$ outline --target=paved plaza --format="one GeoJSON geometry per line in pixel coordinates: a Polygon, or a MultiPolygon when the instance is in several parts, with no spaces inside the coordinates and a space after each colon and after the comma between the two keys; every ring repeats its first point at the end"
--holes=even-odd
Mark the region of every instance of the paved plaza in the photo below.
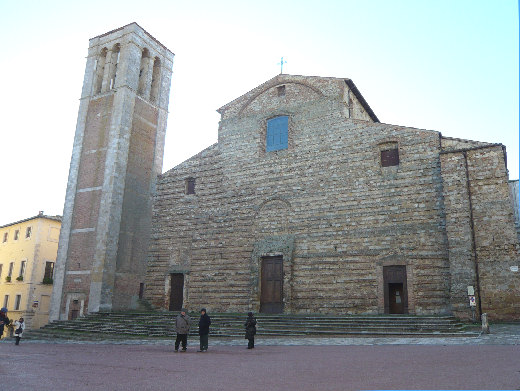
{"type": "Polygon", "coordinates": [[[301,338],[265,339],[259,336],[254,350],[246,350],[246,340],[235,339],[227,340],[210,339],[210,350],[206,353],[197,353],[197,339],[190,339],[187,353],[173,353],[173,340],[95,341],[88,342],[68,341],[54,343],[47,341],[23,341],[18,347],[9,339],[0,342],[0,376],[3,391],[10,390],[145,390],[303,390],[429,389],[520,389],[520,325],[491,326],[492,334],[477,337],[427,338],[301,338]]]}

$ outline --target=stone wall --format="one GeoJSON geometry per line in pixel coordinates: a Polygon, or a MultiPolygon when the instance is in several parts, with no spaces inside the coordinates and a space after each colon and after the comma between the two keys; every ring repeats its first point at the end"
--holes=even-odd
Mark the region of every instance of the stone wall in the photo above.
{"type": "Polygon", "coordinates": [[[451,271],[451,301],[454,314],[462,318],[470,317],[467,287],[474,286],[477,303],[477,311],[487,312],[493,320],[501,319],[505,320],[518,319],[520,312],[520,274],[513,271],[519,262],[519,249],[507,180],[507,170],[505,164],[505,152],[500,144],[441,153],[441,159],[451,271]]]}
{"type": "Polygon", "coordinates": [[[438,132],[379,123],[360,94],[352,92],[353,84],[341,79],[280,75],[222,107],[218,143],[162,175],[154,202],[152,247],[147,278],[147,296],[154,306],[168,309],[170,297],[170,273],[183,273],[185,277],[183,305],[193,310],[204,306],[213,311],[259,311],[261,298],[262,256],[283,256],[283,306],[286,313],[385,313],[385,285],[383,270],[388,266],[405,266],[409,313],[417,314],[453,314],[465,318],[470,316],[467,287],[475,285],[482,308],[494,319],[511,319],[518,315],[518,274],[512,271],[518,262],[518,250],[508,192],[504,155],[501,145],[442,137],[438,132]],[[266,121],[277,115],[289,115],[288,149],[266,153],[266,121]],[[381,151],[398,147],[399,162],[397,166],[381,167],[381,151]],[[186,194],[186,178],[196,178],[195,194],[186,194]]]}
{"type": "Polygon", "coordinates": [[[519,181],[518,179],[516,180],[511,180],[509,181],[509,185],[511,201],[513,209],[514,216],[516,229],[519,236],[520,236],[520,217],[519,186],[519,181]]]}
{"type": "Polygon", "coordinates": [[[447,137],[441,136],[441,146],[443,151],[449,151],[458,150],[477,147],[493,145],[495,144],[471,140],[467,140],[456,138],[447,137]]]}
{"type": "Polygon", "coordinates": [[[514,272],[514,266],[518,267],[520,263],[520,251],[514,223],[514,216],[509,197],[507,170],[505,163],[505,148],[501,146],[490,147],[472,150],[467,152],[475,230],[475,241],[479,266],[482,307],[482,311],[488,313],[490,319],[496,320],[500,319],[505,320],[520,319],[520,272],[514,272]]]}
{"type": "Polygon", "coordinates": [[[162,175],[154,203],[152,250],[147,281],[147,295],[154,305],[168,309],[169,293],[169,273],[178,271],[186,273],[184,304],[192,309],[203,306],[220,311],[259,310],[259,264],[263,255],[284,255],[284,312],[361,313],[384,313],[383,266],[405,264],[408,278],[409,311],[418,314],[445,313],[449,311],[449,268],[439,159],[440,133],[348,118],[345,109],[345,82],[339,79],[309,78],[281,75],[222,108],[218,144],[162,175]],[[281,114],[290,115],[288,150],[265,153],[266,119],[281,114]],[[399,167],[380,167],[380,148],[389,143],[399,145],[399,167]],[[196,195],[184,195],[186,177],[196,177],[196,195]],[[276,88],[285,85],[286,97],[278,97],[276,88]]]}

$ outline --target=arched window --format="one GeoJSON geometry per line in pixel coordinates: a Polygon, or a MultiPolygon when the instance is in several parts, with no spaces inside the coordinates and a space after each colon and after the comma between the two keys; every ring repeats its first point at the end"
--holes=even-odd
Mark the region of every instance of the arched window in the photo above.
{"type": "Polygon", "coordinates": [[[156,103],[158,99],[159,95],[160,79],[160,69],[161,67],[159,58],[156,57],[154,61],[153,69],[151,86],[150,101],[154,103],[156,103]]]}
{"type": "Polygon", "coordinates": [[[97,60],[96,61],[96,71],[94,89],[94,94],[98,94],[101,92],[104,73],[106,61],[107,53],[108,52],[107,48],[103,48],[97,60]]]}
{"type": "Polygon", "coordinates": [[[120,44],[115,44],[112,50],[111,59],[111,66],[109,78],[109,85],[108,89],[110,90],[115,88],[115,84],[116,80],[118,63],[119,63],[120,53],[120,44]]]}
{"type": "Polygon", "coordinates": [[[149,51],[145,48],[142,52],[141,60],[140,65],[139,81],[138,86],[138,95],[144,96],[146,91],[147,83],[147,77],[150,61],[149,57],[150,57],[149,51]]]}

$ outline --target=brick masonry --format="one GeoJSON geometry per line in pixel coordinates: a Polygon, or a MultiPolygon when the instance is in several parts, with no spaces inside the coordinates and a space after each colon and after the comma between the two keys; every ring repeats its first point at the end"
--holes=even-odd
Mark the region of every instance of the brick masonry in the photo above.
{"type": "Polygon", "coordinates": [[[171,76],[174,55],[135,22],[91,39],[90,43],[67,188],[63,221],[55,273],[55,284],[51,305],[50,319],[65,319],[101,310],[120,310],[136,308],[140,292],[140,284],[144,284],[150,231],[151,203],[157,176],[161,172],[171,76]]]}
{"type": "Polygon", "coordinates": [[[262,256],[283,255],[283,297],[284,313],[359,313],[376,314],[385,312],[384,266],[405,266],[409,312],[416,314],[455,314],[461,317],[470,316],[466,286],[477,286],[475,264],[479,267],[481,309],[496,319],[518,318],[520,300],[519,275],[510,268],[519,264],[519,251],[508,190],[505,156],[501,145],[443,137],[439,132],[380,123],[351,81],[347,79],[279,75],[221,108],[217,143],[160,176],[153,203],[152,238],[146,283],[146,297],[155,307],[168,309],[170,298],[170,273],[183,273],[185,277],[183,304],[192,310],[204,306],[213,311],[256,311],[260,309],[262,256]],[[272,152],[265,152],[266,120],[278,115],[289,115],[288,149],[272,152]],[[380,151],[396,145],[399,152],[399,166],[381,167],[380,151]],[[196,178],[195,194],[185,194],[187,177],[196,178]],[[286,86],[281,96],[280,86],[286,86]]]}

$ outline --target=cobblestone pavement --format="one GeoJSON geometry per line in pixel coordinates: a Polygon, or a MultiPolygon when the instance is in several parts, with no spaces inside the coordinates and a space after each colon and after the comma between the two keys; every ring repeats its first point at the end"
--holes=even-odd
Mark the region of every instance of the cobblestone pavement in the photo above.
{"type": "Polygon", "coordinates": [[[0,342],[0,368],[1,390],[73,391],[184,390],[191,389],[239,391],[283,391],[394,389],[520,389],[520,338],[520,324],[503,324],[491,326],[491,333],[475,337],[399,338],[264,338],[258,336],[255,349],[247,351],[245,339],[223,339],[211,338],[208,353],[196,353],[198,342],[196,337],[189,339],[187,353],[173,353],[173,340],[166,340],[38,341],[24,340],[16,347],[12,338],[0,342]]]}
{"type": "Polygon", "coordinates": [[[409,389],[511,389],[520,389],[520,347],[513,345],[408,345],[344,346],[274,346],[258,345],[252,350],[246,350],[243,340],[241,346],[220,346],[210,339],[209,352],[197,353],[195,343],[190,344],[186,353],[174,353],[172,346],[89,344],[62,344],[22,342],[19,346],[5,343],[0,345],[0,375],[2,391],[36,390],[41,391],[65,391],[192,390],[199,389],[207,391],[305,391],[318,390],[329,391],[409,389]]]}

